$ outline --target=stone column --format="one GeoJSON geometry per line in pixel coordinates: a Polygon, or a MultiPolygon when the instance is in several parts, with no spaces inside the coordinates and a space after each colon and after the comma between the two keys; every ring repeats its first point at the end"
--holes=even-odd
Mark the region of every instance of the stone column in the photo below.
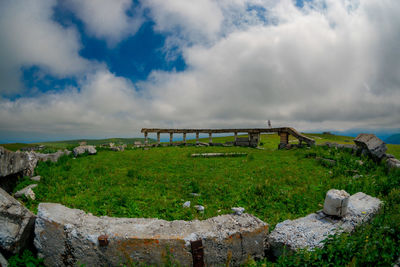
{"type": "Polygon", "coordinates": [[[234,132],[234,140],[236,143],[238,134],[237,132],[234,132]]]}
{"type": "Polygon", "coordinates": [[[148,133],[146,132],[144,132],[144,135],[145,141],[144,142],[146,146],[148,143],[148,133]]]}
{"type": "Polygon", "coordinates": [[[186,133],[183,133],[183,141],[185,145],[186,143],[186,133]]]}
{"type": "Polygon", "coordinates": [[[173,134],[174,133],[170,132],[170,144],[174,143],[173,142],[173,134]]]}
{"type": "Polygon", "coordinates": [[[157,144],[160,145],[160,132],[157,132],[157,144]]]}
{"type": "Polygon", "coordinates": [[[212,141],[212,134],[210,131],[209,136],[209,142],[211,145],[212,141]]]}
{"type": "Polygon", "coordinates": [[[199,144],[199,132],[196,132],[196,144],[199,144]]]}

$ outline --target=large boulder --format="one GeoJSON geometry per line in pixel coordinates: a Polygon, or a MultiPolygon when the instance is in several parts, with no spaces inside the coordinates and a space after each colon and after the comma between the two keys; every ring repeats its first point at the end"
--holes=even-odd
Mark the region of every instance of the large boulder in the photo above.
{"type": "Polygon", "coordinates": [[[88,152],[89,155],[93,155],[97,153],[97,151],[95,147],[91,145],[85,145],[83,146],[79,146],[74,148],[73,151],[74,156],[77,157],[77,156],[86,153],[84,152],[88,152]]]}
{"type": "Polygon", "coordinates": [[[275,229],[270,234],[266,240],[274,256],[279,257],[284,251],[293,252],[299,249],[312,249],[323,246],[323,242],[328,236],[339,233],[346,232],[351,232],[358,226],[370,220],[380,209],[382,202],[378,199],[360,192],[350,196],[347,209],[347,213],[344,217],[330,216],[321,211],[309,215],[295,220],[287,220],[277,224],[275,229]]]}
{"type": "Polygon", "coordinates": [[[31,153],[21,152],[13,152],[6,149],[0,146],[0,177],[3,177],[11,175],[20,173],[24,173],[24,175],[28,175],[32,172],[33,174],[32,164],[29,163],[32,161],[32,157],[31,153]]]}
{"type": "Polygon", "coordinates": [[[33,214],[19,202],[2,189],[0,188],[0,249],[13,254],[20,252],[23,249],[27,247],[32,233],[33,233],[33,229],[35,218],[34,214],[33,214]]]}
{"type": "Polygon", "coordinates": [[[229,264],[234,265],[242,264],[250,258],[261,258],[264,253],[264,243],[268,230],[268,225],[250,214],[234,215],[224,215],[201,221],[168,221],[156,219],[138,218],[123,218],[97,217],[77,209],[70,209],[59,204],[47,203],[40,203],[38,209],[38,217],[35,224],[35,237],[34,244],[47,266],[67,266],[79,264],[90,266],[116,266],[127,264],[140,263],[146,265],[164,265],[168,259],[183,266],[192,266],[196,257],[203,253],[202,261],[207,265],[212,266],[229,264]]]}
{"type": "Polygon", "coordinates": [[[361,152],[369,154],[373,157],[378,159],[382,159],[385,155],[387,148],[384,142],[373,134],[366,134],[362,133],[357,136],[354,140],[355,144],[363,151],[361,152]]]}

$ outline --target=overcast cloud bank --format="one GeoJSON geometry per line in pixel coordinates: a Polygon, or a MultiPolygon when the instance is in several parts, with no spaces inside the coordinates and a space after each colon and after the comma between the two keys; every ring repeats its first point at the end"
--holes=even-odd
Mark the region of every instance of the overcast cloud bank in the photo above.
{"type": "Polygon", "coordinates": [[[78,137],[133,136],[138,135],[141,127],[264,127],[268,119],[276,126],[289,125],[303,131],[322,129],[346,130],[351,128],[392,131],[400,128],[400,2],[396,0],[333,0],[305,2],[303,8],[298,8],[291,0],[275,1],[250,0],[246,1],[169,1],[149,0],[134,6],[129,0],[113,1],[98,5],[71,0],[66,4],[84,24],[87,34],[106,41],[111,49],[124,39],[135,34],[143,21],[150,19],[154,21],[154,31],[167,35],[164,50],[182,54],[187,67],[183,72],[153,70],[147,80],[134,83],[125,77],[118,76],[111,72],[106,64],[82,57],[79,53],[82,46],[78,32],[74,25],[61,26],[51,18],[57,1],[41,1],[3,1],[0,5],[0,55],[2,59],[0,63],[0,140],[15,137],[28,140],[42,136],[78,137]],[[24,88],[21,82],[21,67],[38,66],[41,71],[62,78],[76,78],[77,86],[67,86],[62,90],[42,92],[24,96],[26,92],[36,88],[24,88]],[[135,15],[127,15],[133,10],[135,15]],[[147,19],[141,12],[146,12],[147,19]],[[17,98],[12,96],[22,94],[17,98]]]}

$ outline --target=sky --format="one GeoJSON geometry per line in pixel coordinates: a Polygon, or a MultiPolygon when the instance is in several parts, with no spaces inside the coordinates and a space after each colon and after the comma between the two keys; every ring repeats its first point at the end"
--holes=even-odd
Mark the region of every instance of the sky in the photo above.
{"type": "Polygon", "coordinates": [[[400,1],[396,0],[116,0],[1,0],[0,6],[0,142],[25,142],[84,138],[139,137],[141,128],[227,128],[266,127],[269,119],[274,127],[289,126],[305,132],[330,131],[400,133],[400,1]]]}

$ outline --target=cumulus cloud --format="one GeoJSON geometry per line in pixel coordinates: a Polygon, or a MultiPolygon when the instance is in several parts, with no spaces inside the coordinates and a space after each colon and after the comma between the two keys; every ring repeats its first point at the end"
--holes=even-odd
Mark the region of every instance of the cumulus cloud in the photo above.
{"type": "Polygon", "coordinates": [[[10,0],[6,0],[0,2],[0,72],[0,92],[3,94],[10,94],[22,91],[23,87],[21,83],[21,67],[39,66],[51,74],[61,78],[72,75],[76,75],[90,68],[93,64],[78,55],[81,47],[79,37],[76,30],[72,27],[64,28],[52,20],[53,9],[56,4],[56,0],[45,0],[41,1],[35,0],[30,1],[10,0]]]}
{"type": "Polygon", "coordinates": [[[101,137],[106,134],[125,136],[138,135],[140,127],[262,127],[269,118],[274,126],[292,126],[304,131],[329,129],[344,130],[353,128],[366,129],[400,129],[400,57],[398,47],[400,40],[400,2],[393,0],[344,1],[330,0],[306,2],[304,8],[298,9],[291,0],[275,1],[248,1],[255,9],[236,1],[203,1],[204,7],[196,12],[186,4],[176,5],[150,0],[147,5],[155,21],[157,30],[169,33],[184,42],[177,42],[188,67],[184,72],[153,71],[148,80],[133,84],[123,77],[118,77],[104,68],[80,78],[78,88],[70,88],[62,92],[15,100],[0,99],[0,132],[28,130],[42,132],[52,131],[101,137]],[[235,22],[234,17],[244,20],[235,22]]]}
{"type": "Polygon", "coordinates": [[[124,38],[135,33],[140,26],[143,20],[140,14],[140,7],[134,7],[131,0],[115,0],[111,1],[107,0],[86,1],[76,0],[68,0],[62,3],[72,10],[76,14],[78,18],[84,22],[87,32],[97,38],[107,40],[110,45],[113,46],[124,38]],[[131,11],[136,14],[133,16],[128,15],[128,11],[131,11]]]}

